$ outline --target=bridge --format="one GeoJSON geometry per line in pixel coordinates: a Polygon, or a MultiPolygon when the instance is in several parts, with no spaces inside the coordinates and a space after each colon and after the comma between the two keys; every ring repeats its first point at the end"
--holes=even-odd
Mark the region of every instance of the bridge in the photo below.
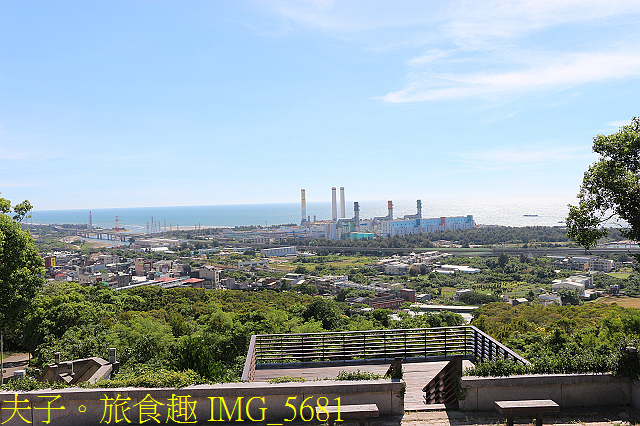
{"type": "Polygon", "coordinates": [[[144,233],[118,232],[112,229],[107,229],[95,228],[90,230],[86,230],[76,231],[76,235],[85,238],[89,238],[101,240],[103,239],[107,240],[114,241],[116,234],[120,235],[121,242],[126,242],[127,239],[134,238],[136,239],[144,236],[144,233]]]}

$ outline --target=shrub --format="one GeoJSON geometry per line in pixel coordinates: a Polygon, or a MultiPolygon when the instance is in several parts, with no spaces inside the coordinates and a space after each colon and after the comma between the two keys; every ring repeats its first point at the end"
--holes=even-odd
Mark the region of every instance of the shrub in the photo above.
{"type": "Polygon", "coordinates": [[[367,372],[363,372],[359,370],[355,371],[347,371],[343,370],[338,373],[336,380],[344,381],[359,380],[373,380],[380,379],[381,375],[373,373],[367,372]]]}
{"type": "Polygon", "coordinates": [[[208,344],[205,343],[204,339],[199,336],[191,336],[183,339],[177,347],[175,353],[174,367],[179,371],[192,370],[204,378],[216,382],[224,382],[233,381],[233,373],[227,369],[223,363],[216,359],[208,344]]]}
{"type": "Polygon", "coordinates": [[[5,384],[0,386],[0,390],[17,391],[30,391],[40,389],[61,389],[69,386],[63,382],[58,382],[51,384],[47,382],[38,382],[35,378],[28,376],[18,379],[9,381],[5,384]]]}
{"type": "Polygon", "coordinates": [[[490,361],[486,361],[478,363],[474,367],[465,369],[464,375],[471,376],[490,377],[515,375],[524,374],[529,374],[533,371],[530,365],[524,365],[512,360],[499,358],[490,361]]]}
{"type": "Polygon", "coordinates": [[[304,382],[307,380],[301,377],[284,376],[280,376],[282,377],[278,377],[267,380],[269,383],[274,384],[278,383],[297,382],[304,382]]]}
{"type": "Polygon", "coordinates": [[[101,388],[135,387],[152,388],[160,388],[167,387],[180,388],[191,385],[198,384],[206,384],[207,380],[192,370],[180,371],[176,371],[163,368],[156,368],[146,365],[118,373],[114,378],[107,380],[99,380],[95,386],[101,388]]]}

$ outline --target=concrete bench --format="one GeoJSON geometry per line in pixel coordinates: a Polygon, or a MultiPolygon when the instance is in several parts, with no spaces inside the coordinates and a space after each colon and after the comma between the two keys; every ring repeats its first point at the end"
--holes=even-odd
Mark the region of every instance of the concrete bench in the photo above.
{"type": "Polygon", "coordinates": [[[508,401],[495,401],[495,407],[501,414],[505,414],[507,417],[507,426],[513,426],[515,415],[531,414],[535,414],[536,426],[542,426],[543,413],[559,412],[559,405],[552,400],[546,399],[548,400],[530,400],[508,401]]]}
{"type": "Polygon", "coordinates": [[[379,411],[376,404],[363,404],[361,405],[340,405],[340,410],[338,413],[338,406],[316,407],[316,416],[320,413],[321,418],[327,415],[323,410],[326,409],[329,414],[328,422],[330,426],[333,426],[339,414],[341,420],[348,418],[359,418],[359,426],[365,426],[365,419],[368,417],[379,417],[379,411]]]}

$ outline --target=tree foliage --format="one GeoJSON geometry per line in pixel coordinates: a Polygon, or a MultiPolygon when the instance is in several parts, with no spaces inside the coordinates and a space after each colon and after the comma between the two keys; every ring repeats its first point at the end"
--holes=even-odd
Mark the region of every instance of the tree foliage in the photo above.
{"type": "Polygon", "coordinates": [[[0,331],[7,331],[16,325],[18,320],[23,317],[29,308],[38,288],[44,283],[44,276],[43,259],[39,256],[30,233],[22,230],[18,221],[22,220],[31,208],[29,202],[25,201],[11,208],[10,201],[0,197],[0,331]],[[8,214],[12,209],[15,213],[12,219],[8,214]]]}
{"type": "Polygon", "coordinates": [[[568,229],[568,237],[586,248],[594,246],[600,238],[607,235],[607,231],[602,227],[611,224],[619,219],[625,220],[628,226],[620,231],[625,238],[640,240],[640,118],[634,116],[630,125],[623,126],[618,132],[610,135],[599,135],[594,138],[593,151],[599,155],[599,160],[590,166],[585,173],[578,198],[579,202],[577,206],[569,205],[570,210],[566,221],[568,229]]]}

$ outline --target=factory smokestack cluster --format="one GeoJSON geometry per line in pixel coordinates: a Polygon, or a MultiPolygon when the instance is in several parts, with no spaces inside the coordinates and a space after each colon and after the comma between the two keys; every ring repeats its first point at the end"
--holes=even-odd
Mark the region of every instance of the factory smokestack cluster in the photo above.
{"type": "MultiPolygon", "coordinates": [[[[344,187],[340,187],[339,201],[338,199],[336,187],[332,187],[331,205],[332,213],[331,219],[336,222],[340,219],[346,219],[346,204],[344,187]],[[339,202],[339,208],[338,205],[338,200],[339,202]]],[[[301,188],[301,224],[311,223],[311,217],[307,216],[306,195],[306,190],[301,188]]],[[[313,218],[313,223],[316,223],[316,214],[313,218]]]]}

